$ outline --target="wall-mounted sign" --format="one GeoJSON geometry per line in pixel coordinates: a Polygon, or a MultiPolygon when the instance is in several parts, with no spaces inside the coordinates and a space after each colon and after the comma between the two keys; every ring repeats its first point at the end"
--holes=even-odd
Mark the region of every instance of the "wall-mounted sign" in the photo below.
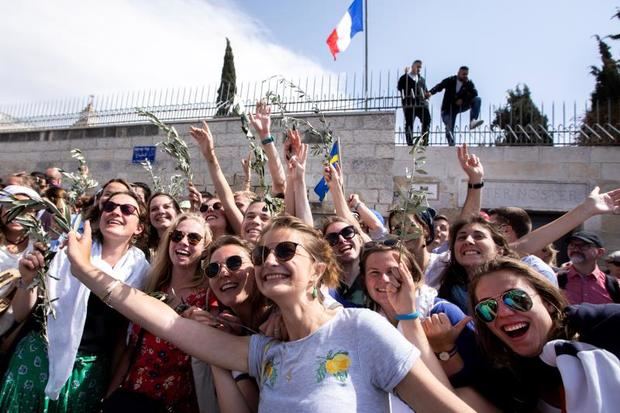
{"type": "Polygon", "coordinates": [[[147,159],[151,164],[154,163],[156,155],[156,146],[135,146],[133,149],[132,163],[138,164],[147,159]]]}
{"type": "Polygon", "coordinates": [[[427,194],[427,199],[430,200],[438,200],[438,183],[427,183],[419,184],[415,183],[411,185],[412,190],[425,191],[427,194]]]}

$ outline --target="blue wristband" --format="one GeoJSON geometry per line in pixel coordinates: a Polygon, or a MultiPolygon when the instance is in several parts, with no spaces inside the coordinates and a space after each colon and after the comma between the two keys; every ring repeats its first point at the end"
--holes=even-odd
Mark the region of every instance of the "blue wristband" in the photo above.
{"type": "Polygon", "coordinates": [[[395,319],[400,321],[403,320],[414,320],[419,318],[422,314],[418,311],[414,311],[414,312],[406,314],[397,314],[395,317],[395,319]]]}
{"type": "Polygon", "coordinates": [[[262,145],[266,145],[270,143],[274,142],[274,138],[270,135],[261,141],[262,145]]]}

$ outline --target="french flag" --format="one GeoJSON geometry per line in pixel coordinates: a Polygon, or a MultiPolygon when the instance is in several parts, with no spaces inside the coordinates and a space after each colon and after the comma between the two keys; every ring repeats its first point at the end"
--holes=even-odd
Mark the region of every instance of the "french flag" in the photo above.
{"type": "Polygon", "coordinates": [[[336,54],[347,49],[354,35],[363,30],[363,4],[362,0],[354,0],[348,9],[347,12],[329,36],[326,41],[331,53],[336,61],[336,54]]]}

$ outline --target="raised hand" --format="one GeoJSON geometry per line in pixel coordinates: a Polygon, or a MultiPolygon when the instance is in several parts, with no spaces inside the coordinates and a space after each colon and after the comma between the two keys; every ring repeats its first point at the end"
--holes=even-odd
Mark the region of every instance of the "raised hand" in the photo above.
{"type": "Polygon", "coordinates": [[[303,178],[305,173],[308,149],[308,145],[302,143],[298,154],[292,156],[288,163],[289,173],[294,173],[295,178],[299,179],[303,178]]]}
{"type": "Polygon", "coordinates": [[[294,155],[299,155],[301,148],[301,139],[299,131],[290,129],[287,132],[287,139],[284,143],[284,152],[288,160],[294,155]]]}
{"type": "Polygon", "coordinates": [[[188,199],[190,202],[190,208],[191,212],[197,212],[199,211],[203,201],[201,193],[197,190],[193,183],[189,182],[188,185],[188,193],[189,191],[188,199]]]}
{"type": "Polygon", "coordinates": [[[242,168],[242,170],[246,179],[249,179],[251,172],[250,167],[251,169],[251,166],[252,152],[249,152],[247,158],[243,158],[240,160],[242,168]]]}
{"type": "Polygon", "coordinates": [[[389,278],[390,282],[386,287],[388,300],[397,314],[408,314],[416,311],[416,291],[417,287],[412,277],[411,273],[404,262],[402,260],[397,267],[393,267],[389,278]]]}
{"type": "Polygon", "coordinates": [[[358,194],[353,193],[349,195],[348,204],[348,206],[352,209],[356,208],[354,207],[361,203],[361,201],[358,194]]]}
{"type": "Polygon", "coordinates": [[[214,148],[214,140],[208,125],[206,121],[203,121],[203,128],[190,127],[190,134],[194,139],[199,146],[202,152],[205,157],[209,155],[213,152],[214,148]]]}
{"type": "Polygon", "coordinates": [[[342,187],[342,176],[340,167],[338,163],[334,164],[330,164],[324,167],[324,176],[327,183],[330,189],[336,186],[342,187]]]}
{"type": "Polygon", "coordinates": [[[422,321],[422,325],[430,345],[435,353],[447,352],[453,349],[457,339],[467,324],[472,318],[467,316],[453,326],[446,314],[442,313],[434,314],[422,321]]]}
{"type": "Polygon", "coordinates": [[[484,169],[482,164],[479,158],[475,155],[468,152],[467,144],[466,146],[465,142],[461,147],[457,147],[457,154],[459,162],[463,171],[467,174],[470,183],[479,183],[483,180],[484,174],[484,169]]]}
{"type": "Polygon", "coordinates": [[[256,113],[249,116],[250,122],[253,127],[258,133],[260,140],[264,139],[270,135],[270,129],[271,121],[270,117],[271,109],[269,105],[264,101],[257,101],[256,108],[256,113]]]}
{"type": "Polygon", "coordinates": [[[272,337],[278,340],[283,341],[289,340],[288,333],[281,314],[279,311],[273,311],[269,316],[269,317],[259,328],[260,332],[266,336],[272,337]]]}
{"type": "Polygon", "coordinates": [[[71,270],[77,272],[82,271],[91,266],[91,256],[92,238],[90,220],[84,221],[83,234],[80,236],[74,229],[68,233],[67,240],[66,254],[71,264],[71,270]]]}
{"type": "Polygon", "coordinates": [[[584,201],[584,204],[588,209],[592,215],[607,214],[620,214],[620,188],[604,193],[600,194],[600,189],[597,185],[584,201]]]}
{"type": "Polygon", "coordinates": [[[45,261],[43,255],[40,251],[36,250],[26,255],[19,260],[18,268],[22,278],[22,283],[25,285],[29,285],[34,279],[37,273],[37,271],[43,268],[45,264],[45,261]]]}

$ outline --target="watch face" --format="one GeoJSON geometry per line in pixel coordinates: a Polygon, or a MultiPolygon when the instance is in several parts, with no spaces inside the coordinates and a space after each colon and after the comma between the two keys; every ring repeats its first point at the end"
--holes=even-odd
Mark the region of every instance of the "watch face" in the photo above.
{"type": "Polygon", "coordinates": [[[443,352],[439,353],[439,359],[443,361],[446,361],[450,359],[450,353],[448,352],[443,352]]]}

